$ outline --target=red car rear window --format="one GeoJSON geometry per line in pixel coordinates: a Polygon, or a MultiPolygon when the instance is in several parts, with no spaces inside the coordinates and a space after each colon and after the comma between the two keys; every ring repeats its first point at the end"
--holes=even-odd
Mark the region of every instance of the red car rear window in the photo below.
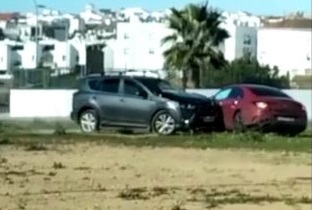
{"type": "Polygon", "coordinates": [[[253,93],[254,94],[258,96],[264,96],[275,97],[279,97],[290,98],[290,96],[289,96],[283,92],[277,89],[261,87],[251,87],[249,88],[253,93]]]}

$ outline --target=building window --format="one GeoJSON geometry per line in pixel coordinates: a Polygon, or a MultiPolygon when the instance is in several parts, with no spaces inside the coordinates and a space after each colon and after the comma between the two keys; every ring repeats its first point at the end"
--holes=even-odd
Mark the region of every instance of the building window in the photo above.
{"type": "Polygon", "coordinates": [[[154,54],[154,52],[155,54],[154,49],[150,48],[149,50],[149,54],[154,54]]]}
{"type": "Polygon", "coordinates": [[[124,35],[124,39],[129,39],[129,36],[126,32],[124,35]]]}
{"type": "Polygon", "coordinates": [[[1,62],[3,62],[3,57],[1,57],[1,62]]]}
{"type": "Polygon", "coordinates": [[[251,36],[249,34],[245,34],[243,38],[243,44],[248,45],[252,44],[251,43],[251,36]]]}
{"type": "Polygon", "coordinates": [[[32,59],[33,62],[35,58],[33,54],[32,59]]]}
{"type": "Polygon", "coordinates": [[[66,60],[66,56],[64,54],[62,57],[63,62],[64,61],[66,60]]]}
{"type": "Polygon", "coordinates": [[[124,48],[124,53],[125,55],[128,54],[129,50],[128,48],[124,48]]]}
{"type": "Polygon", "coordinates": [[[251,56],[251,51],[249,47],[243,47],[243,55],[244,57],[248,57],[251,56]]]}

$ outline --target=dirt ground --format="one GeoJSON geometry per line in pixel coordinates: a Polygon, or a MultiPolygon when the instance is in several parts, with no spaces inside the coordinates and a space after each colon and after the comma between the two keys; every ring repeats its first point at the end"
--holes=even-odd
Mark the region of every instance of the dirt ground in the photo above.
{"type": "Polygon", "coordinates": [[[198,210],[207,209],[236,210],[289,210],[311,210],[311,158],[309,154],[270,153],[262,151],[257,152],[244,150],[215,150],[209,149],[203,150],[171,148],[149,148],[115,147],[93,144],[78,144],[72,145],[55,145],[44,148],[30,148],[11,146],[0,146],[0,210],[24,209],[49,210],[111,209],[130,210],[198,210]]]}

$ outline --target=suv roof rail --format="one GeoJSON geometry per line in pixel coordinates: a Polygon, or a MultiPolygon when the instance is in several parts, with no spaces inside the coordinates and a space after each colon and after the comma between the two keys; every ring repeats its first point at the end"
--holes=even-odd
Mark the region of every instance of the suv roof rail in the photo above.
{"type": "Polygon", "coordinates": [[[106,76],[128,76],[130,77],[135,76],[152,77],[160,78],[161,77],[159,71],[160,70],[138,70],[131,69],[127,70],[107,70],[100,73],[94,73],[86,75],[87,77],[106,76]]]}

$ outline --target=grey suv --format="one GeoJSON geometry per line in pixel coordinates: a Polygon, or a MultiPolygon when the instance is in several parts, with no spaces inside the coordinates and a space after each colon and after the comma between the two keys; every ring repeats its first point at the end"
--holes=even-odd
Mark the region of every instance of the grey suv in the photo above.
{"type": "Polygon", "coordinates": [[[96,131],[102,126],[125,128],[145,128],[162,135],[168,135],[173,133],[179,129],[184,129],[213,126],[217,116],[216,105],[213,101],[201,95],[191,94],[175,88],[170,85],[167,81],[161,79],[141,76],[109,75],[104,76],[90,76],[81,80],[80,88],[73,96],[73,107],[71,115],[71,119],[77,122],[80,126],[82,131],[88,133],[96,131]]]}

